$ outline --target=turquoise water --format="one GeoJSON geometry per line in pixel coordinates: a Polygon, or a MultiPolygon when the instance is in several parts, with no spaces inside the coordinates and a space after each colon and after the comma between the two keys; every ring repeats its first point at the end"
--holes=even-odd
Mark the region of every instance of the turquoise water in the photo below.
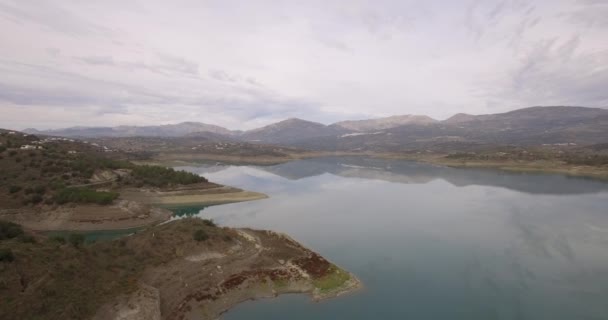
{"type": "Polygon", "coordinates": [[[410,162],[351,158],[330,158],[299,161],[268,167],[203,166],[182,168],[205,175],[212,181],[267,193],[271,198],[252,202],[207,207],[197,215],[213,219],[222,225],[261,228],[285,232],[358,276],[366,287],[357,293],[320,303],[312,303],[307,296],[289,295],[274,299],[243,303],[223,315],[223,320],[260,319],[576,319],[608,319],[608,184],[594,180],[542,174],[519,174],[488,170],[454,169],[410,162]]]}

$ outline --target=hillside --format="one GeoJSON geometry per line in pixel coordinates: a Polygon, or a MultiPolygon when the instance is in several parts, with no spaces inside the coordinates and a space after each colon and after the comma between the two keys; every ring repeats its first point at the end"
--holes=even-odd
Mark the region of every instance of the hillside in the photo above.
{"type": "Polygon", "coordinates": [[[170,218],[171,212],[156,205],[163,204],[167,205],[224,203],[254,200],[267,197],[262,194],[214,184],[199,175],[160,166],[136,165],[129,161],[131,154],[111,150],[105,146],[91,142],[83,142],[66,138],[44,138],[13,131],[0,131],[0,219],[16,222],[34,230],[98,230],[136,228],[161,222],[170,218]]]}
{"type": "Polygon", "coordinates": [[[319,123],[293,118],[292,118],[260,128],[245,132],[241,137],[244,140],[250,142],[259,142],[275,144],[284,144],[288,145],[301,140],[335,136],[346,132],[348,130],[334,126],[327,126],[319,123]]]}
{"type": "Polygon", "coordinates": [[[334,125],[350,130],[360,132],[366,132],[389,129],[405,125],[411,125],[415,124],[420,125],[435,123],[438,121],[427,116],[415,115],[402,115],[400,116],[392,116],[383,118],[363,120],[357,120],[345,121],[334,123],[334,125]]]}
{"type": "Polygon", "coordinates": [[[18,208],[24,205],[39,206],[60,204],[75,202],[109,204],[118,197],[118,193],[112,191],[129,186],[148,187],[163,187],[186,184],[209,183],[204,177],[184,172],[177,172],[171,169],[136,166],[125,160],[121,160],[119,155],[108,152],[94,145],[71,140],[40,139],[33,135],[4,132],[0,134],[0,143],[4,146],[0,155],[0,167],[4,170],[0,171],[0,196],[3,208],[18,208]],[[108,191],[94,191],[91,187],[103,185],[108,191]]]}
{"type": "Polygon", "coordinates": [[[165,319],[181,319],[185,318],[214,319],[231,306],[248,299],[294,292],[308,293],[315,299],[325,299],[356,288],[359,284],[356,278],[286,236],[269,231],[217,227],[212,221],[195,218],[187,218],[161,225],[118,240],[87,244],[76,234],[48,238],[42,235],[25,230],[18,226],[0,221],[0,318],[5,320],[46,319],[126,319],[165,319]]]}

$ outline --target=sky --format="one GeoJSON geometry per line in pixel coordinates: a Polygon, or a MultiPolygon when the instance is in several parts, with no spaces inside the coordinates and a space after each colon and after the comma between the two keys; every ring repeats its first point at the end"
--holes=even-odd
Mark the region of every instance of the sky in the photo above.
{"type": "Polygon", "coordinates": [[[608,0],[434,0],[424,1],[392,0],[304,1],[104,0],[92,1],[70,0],[0,0],[0,127],[14,129],[34,128],[43,129],[84,126],[151,125],[196,121],[220,125],[233,129],[250,129],[288,118],[297,117],[328,124],[336,121],[407,114],[422,114],[442,120],[460,112],[475,114],[497,113],[536,105],[570,105],[608,108],[608,0]]]}

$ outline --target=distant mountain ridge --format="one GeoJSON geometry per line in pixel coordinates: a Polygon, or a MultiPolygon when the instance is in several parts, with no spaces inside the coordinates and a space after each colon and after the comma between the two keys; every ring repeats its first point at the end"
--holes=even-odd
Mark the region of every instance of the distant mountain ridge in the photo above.
{"type": "Polygon", "coordinates": [[[608,142],[608,109],[595,108],[557,106],[555,107],[533,107],[515,110],[503,113],[480,115],[457,114],[446,120],[440,121],[422,115],[405,115],[374,119],[343,121],[328,125],[296,118],[292,118],[248,131],[235,131],[214,125],[195,122],[187,122],[171,125],[135,127],[131,126],[87,128],[83,127],[44,131],[25,130],[29,133],[74,137],[133,137],[137,136],[166,137],[200,137],[209,140],[241,141],[280,145],[317,150],[342,151],[391,151],[427,148],[459,149],[491,144],[510,145],[555,144],[563,143],[584,144],[599,144],[608,142]]]}
{"type": "Polygon", "coordinates": [[[241,139],[254,142],[257,141],[267,143],[290,144],[305,139],[311,139],[342,134],[349,130],[338,127],[309,121],[296,118],[291,118],[259,128],[247,131],[242,134],[241,139]]]}
{"type": "Polygon", "coordinates": [[[424,124],[435,123],[439,121],[430,117],[422,115],[400,115],[396,116],[392,116],[383,118],[360,120],[353,120],[338,122],[333,125],[335,125],[347,129],[360,132],[375,130],[382,130],[410,124],[424,124]]]}
{"type": "Polygon", "coordinates": [[[184,123],[155,126],[129,126],[107,127],[75,127],[63,129],[41,131],[34,129],[27,129],[23,131],[32,134],[37,134],[52,135],[68,137],[85,137],[89,138],[98,137],[128,137],[141,136],[164,137],[176,137],[185,136],[200,132],[207,132],[217,134],[230,136],[236,133],[235,132],[219,126],[215,125],[196,122],[182,122],[184,123]]]}

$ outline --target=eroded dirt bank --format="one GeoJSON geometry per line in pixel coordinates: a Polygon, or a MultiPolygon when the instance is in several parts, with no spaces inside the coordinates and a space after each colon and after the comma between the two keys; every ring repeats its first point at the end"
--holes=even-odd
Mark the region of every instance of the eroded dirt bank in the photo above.
{"type": "MultiPolygon", "coordinates": [[[[139,281],[139,288],[131,294],[121,296],[103,306],[93,318],[97,320],[110,319],[137,320],[142,319],[216,319],[224,312],[234,305],[246,300],[273,297],[285,293],[309,293],[315,301],[332,297],[357,289],[361,284],[353,275],[335,266],[319,255],[284,235],[269,231],[259,231],[248,229],[224,229],[221,241],[198,247],[184,246],[175,248],[178,257],[167,263],[146,270],[139,281]]],[[[151,232],[139,236],[138,241],[162,241],[169,235],[164,232],[151,232]]]]}
{"type": "MultiPolygon", "coordinates": [[[[224,311],[244,300],[275,296],[284,293],[307,293],[317,300],[331,297],[357,289],[361,285],[355,277],[288,237],[274,232],[218,227],[212,221],[195,218],[184,218],[148,228],[133,235],[110,241],[102,241],[88,244],[71,237],[58,239],[27,230],[22,234],[0,240],[0,252],[4,253],[0,268],[0,319],[94,319],[98,320],[113,319],[129,320],[150,319],[216,319],[224,311]]],[[[4,227],[19,229],[5,223],[4,227]]]]}

